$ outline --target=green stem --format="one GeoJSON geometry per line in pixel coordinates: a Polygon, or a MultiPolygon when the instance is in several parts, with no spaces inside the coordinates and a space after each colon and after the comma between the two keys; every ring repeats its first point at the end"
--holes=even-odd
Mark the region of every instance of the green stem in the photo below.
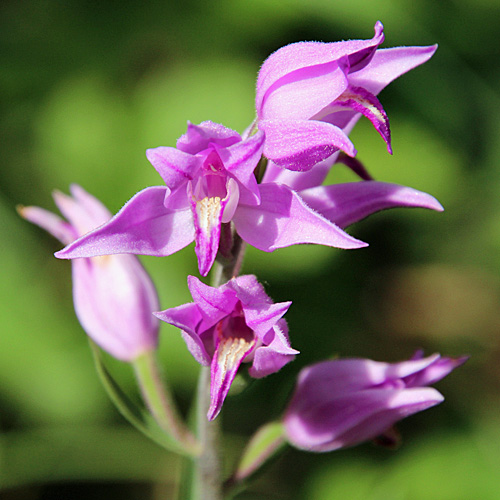
{"type": "Polygon", "coordinates": [[[171,395],[171,393],[165,382],[162,378],[160,372],[154,352],[150,351],[137,357],[133,364],[136,376],[144,399],[153,416],[160,427],[175,440],[184,451],[190,455],[195,456],[200,453],[200,446],[191,432],[186,426],[181,418],[171,395]]]}
{"type": "MultiPolygon", "coordinates": [[[[194,479],[192,495],[192,500],[223,500],[222,462],[221,457],[221,443],[220,416],[211,422],[207,418],[207,414],[210,403],[210,391],[211,375],[209,366],[204,366],[201,370],[198,383],[197,406],[196,416],[197,420],[197,435],[202,448],[201,454],[196,458],[194,479]]],[[[233,232],[231,250],[229,255],[214,263],[211,286],[217,287],[239,274],[243,259],[245,244],[237,234],[233,232]]]]}

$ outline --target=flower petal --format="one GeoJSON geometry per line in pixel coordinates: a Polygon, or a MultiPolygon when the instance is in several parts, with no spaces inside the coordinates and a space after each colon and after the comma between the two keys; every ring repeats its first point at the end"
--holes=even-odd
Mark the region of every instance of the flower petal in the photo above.
{"type": "Polygon", "coordinates": [[[207,416],[209,420],[213,420],[218,415],[239,367],[243,359],[248,355],[255,345],[255,339],[250,340],[240,337],[226,337],[222,334],[218,336],[216,349],[213,358],[211,368],[211,402],[207,416]]]}
{"type": "Polygon", "coordinates": [[[333,61],[325,64],[302,68],[286,75],[268,89],[262,107],[262,111],[259,115],[260,120],[284,117],[294,120],[305,120],[309,119],[318,113],[344,92],[348,85],[346,64],[342,64],[338,61],[333,61]]]}
{"type": "Polygon", "coordinates": [[[157,347],[158,333],[158,322],[152,313],[158,306],[158,299],[152,282],[137,258],[131,255],[115,255],[92,259],[78,259],[72,262],[73,286],[73,295],[75,311],[84,330],[95,342],[117,359],[130,362],[143,352],[153,350],[157,347]]]}
{"type": "Polygon", "coordinates": [[[314,392],[296,392],[294,397],[284,418],[284,423],[287,436],[291,443],[298,448],[319,452],[331,451],[343,447],[351,446],[376,437],[401,419],[435,405],[443,401],[442,395],[433,388],[397,389],[374,389],[361,391],[339,398],[317,398],[314,392]]]}
{"type": "Polygon", "coordinates": [[[195,303],[190,303],[154,313],[156,317],[163,321],[180,329],[189,351],[193,356],[197,362],[204,366],[209,366],[211,360],[199,335],[197,330],[203,330],[203,326],[200,328],[203,322],[203,318],[198,307],[195,303]]]}
{"type": "Polygon", "coordinates": [[[256,107],[259,115],[262,108],[264,99],[269,89],[285,76],[303,68],[330,63],[346,57],[352,71],[359,69],[368,63],[379,45],[383,42],[384,38],[382,25],[378,20],[374,27],[375,35],[371,40],[355,40],[329,43],[315,42],[298,42],[281,48],[267,58],[260,69],[257,82],[256,107]]]}
{"type": "Polygon", "coordinates": [[[39,207],[33,206],[23,207],[25,206],[18,206],[17,209],[18,213],[24,218],[30,222],[39,226],[48,232],[62,243],[64,244],[68,244],[75,240],[78,236],[76,230],[67,222],[55,214],[39,207]]]}
{"type": "Polygon", "coordinates": [[[313,166],[329,157],[338,150],[342,150],[350,156],[356,156],[356,151],[351,141],[341,129],[329,123],[311,120],[264,120],[259,123],[259,128],[265,132],[266,138],[264,149],[264,155],[281,167],[296,171],[303,171],[310,170],[313,166]]]}
{"type": "Polygon", "coordinates": [[[238,233],[246,242],[261,250],[270,252],[276,249],[296,244],[307,243],[321,244],[341,248],[359,248],[368,245],[352,237],[308,207],[297,194],[284,185],[262,184],[260,187],[262,204],[258,207],[240,206],[237,210],[233,219],[238,233]]]}
{"type": "Polygon", "coordinates": [[[238,300],[236,293],[227,284],[217,288],[212,287],[203,283],[197,278],[193,276],[188,276],[188,287],[195,303],[200,310],[201,315],[207,328],[212,326],[219,322],[224,317],[230,314],[233,310],[238,300]]]}
{"type": "Polygon", "coordinates": [[[211,143],[216,144],[222,147],[228,147],[237,142],[241,141],[241,136],[236,132],[220,124],[209,121],[205,121],[196,126],[188,121],[187,132],[178,139],[176,145],[177,149],[189,154],[194,155],[208,148],[211,143]]]}
{"type": "Polygon", "coordinates": [[[416,207],[432,209],[438,211],[444,210],[439,202],[429,194],[407,187],[375,181],[362,181],[356,182],[316,187],[298,193],[307,205],[340,227],[344,228],[366,217],[371,214],[381,210],[398,207],[416,207]]]}
{"type": "Polygon", "coordinates": [[[156,147],[146,151],[147,160],[152,164],[171,191],[175,190],[181,185],[192,179],[195,172],[202,164],[201,159],[193,155],[184,152],[175,148],[169,147],[156,147]]]}
{"type": "Polygon", "coordinates": [[[187,246],[194,238],[194,228],[190,209],[174,211],[165,209],[164,200],[169,188],[157,186],[147,188],[135,195],[110,221],[80,238],[55,254],[59,258],[65,258],[69,259],[121,253],[162,256],[170,255],[187,246]]]}
{"type": "Polygon", "coordinates": [[[321,112],[321,116],[316,115],[313,119],[322,119],[338,107],[343,108],[348,108],[361,113],[370,120],[375,128],[379,133],[386,143],[389,153],[392,155],[390,126],[388,117],[379,100],[372,94],[361,87],[349,87],[327,108],[321,112]]]}
{"type": "Polygon", "coordinates": [[[405,73],[429,60],[437,49],[437,45],[429,46],[399,47],[377,50],[369,64],[359,71],[349,75],[349,81],[352,86],[362,87],[376,95],[391,82],[405,73]]]}
{"type": "MultiPolygon", "coordinates": [[[[321,185],[324,181],[333,164],[339,159],[339,152],[336,152],[328,158],[318,163],[308,171],[302,172],[293,171],[282,168],[269,161],[263,178],[262,183],[272,182],[286,185],[295,191],[299,191],[321,185]]],[[[344,155],[347,158],[351,158],[344,155]]]]}

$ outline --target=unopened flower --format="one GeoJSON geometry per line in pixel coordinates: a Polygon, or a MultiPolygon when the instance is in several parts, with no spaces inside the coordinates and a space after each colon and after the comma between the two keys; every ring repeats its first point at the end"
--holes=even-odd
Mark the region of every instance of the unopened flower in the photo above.
{"type": "Polygon", "coordinates": [[[232,221],[237,232],[243,240],[261,250],[269,252],[279,248],[302,243],[313,243],[342,248],[359,248],[367,245],[352,237],[310,207],[288,186],[276,183],[257,184],[254,171],[261,157],[265,135],[260,131],[244,141],[236,132],[211,122],[204,122],[199,125],[188,124],[188,132],[177,141],[177,148],[163,147],[147,150],[148,158],[167,185],[149,187],[136,194],[110,221],[74,242],[55,255],[60,258],[74,258],[123,253],[162,256],[171,255],[195,240],[200,274],[207,275],[216,257],[219,245],[222,224],[232,221]]]}
{"type": "Polygon", "coordinates": [[[244,275],[232,279],[227,283],[217,288],[206,285],[193,276],[188,276],[188,286],[195,302],[186,304],[157,313],[157,317],[166,322],[179,328],[190,352],[199,363],[205,366],[211,366],[211,402],[207,416],[211,421],[218,415],[241,363],[250,363],[249,373],[252,378],[261,378],[277,371],[293,359],[298,352],[290,347],[286,322],[282,317],[290,306],[290,302],[278,303],[274,304],[265,292],[262,286],[253,275],[244,275]]]}
{"type": "Polygon", "coordinates": [[[408,416],[431,407],[443,401],[443,396],[436,390],[427,386],[437,382],[466,361],[466,356],[457,359],[441,357],[438,353],[423,359],[419,351],[411,360],[392,364],[363,359],[342,359],[322,362],[305,368],[300,373],[294,395],[284,415],[284,427],[288,441],[297,448],[318,452],[324,452],[355,445],[375,438],[389,429],[398,421],[408,416]]]}
{"type": "MultiPolygon", "coordinates": [[[[149,276],[135,256],[129,255],[116,255],[112,256],[78,259],[72,260],[73,297],[76,314],[84,330],[98,345],[117,359],[131,361],[141,354],[156,348],[158,337],[159,322],[152,314],[159,306],[155,288],[149,276]]],[[[22,207],[18,210],[24,218],[41,227],[65,244],[69,244],[83,234],[107,221],[112,216],[99,201],[77,185],[71,185],[71,197],[58,192],[54,192],[55,203],[68,222],[56,215],[39,207],[22,207]]]]}
{"type": "Polygon", "coordinates": [[[260,70],[257,83],[256,103],[258,126],[266,135],[264,155],[281,167],[301,171],[306,170],[340,150],[351,156],[357,153],[348,135],[361,114],[368,118],[385,141],[391,153],[391,143],[388,116],[376,96],[388,84],[403,74],[428,60],[436,50],[436,46],[378,49],[384,38],[382,24],[378,21],[375,25],[375,36],[370,40],[354,40],[330,43],[314,42],[301,42],[288,45],[278,50],[266,59],[260,70]]]}

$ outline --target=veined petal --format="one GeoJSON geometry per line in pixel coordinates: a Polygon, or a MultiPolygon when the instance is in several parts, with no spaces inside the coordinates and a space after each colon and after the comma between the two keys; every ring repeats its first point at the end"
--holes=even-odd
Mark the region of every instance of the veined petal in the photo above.
{"type": "Polygon", "coordinates": [[[327,108],[322,111],[320,115],[313,117],[313,119],[321,120],[325,116],[329,114],[337,108],[348,108],[361,113],[371,121],[374,127],[379,133],[386,143],[389,153],[392,154],[390,129],[388,117],[380,102],[375,95],[360,87],[349,87],[327,108]]]}
{"type": "Polygon", "coordinates": [[[373,94],[377,94],[390,83],[397,78],[405,73],[429,60],[437,49],[437,45],[430,46],[398,47],[377,50],[370,63],[361,70],[355,73],[349,75],[349,81],[351,85],[364,88],[373,94]]]}
{"type": "Polygon", "coordinates": [[[276,249],[296,244],[307,243],[321,244],[341,248],[359,248],[368,245],[350,236],[334,224],[324,218],[306,205],[302,200],[299,195],[283,185],[269,184],[261,184],[261,205],[257,207],[247,206],[239,206],[233,219],[238,233],[246,242],[261,250],[270,252],[276,249]]]}
{"type": "Polygon", "coordinates": [[[246,194],[248,198],[253,198],[255,204],[260,203],[260,197],[256,179],[255,178],[254,171],[262,155],[265,137],[263,131],[258,131],[248,139],[225,149],[217,149],[224,164],[225,169],[233,175],[245,189],[242,194],[246,194]]]}
{"type": "Polygon", "coordinates": [[[247,308],[244,309],[246,323],[255,333],[261,340],[269,330],[272,329],[287,311],[291,305],[291,301],[288,302],[265,304],[265,305],[255,309],[247,308]]]}
{"type": "Polygon", "coordinates": [[[170,147],[159,147],[146,150],[146,156],[149,161],[157,171],[167,186],[172,191],[176,190],[180,185],[192,179],[195,172],[201,165],[201,159],[194,155],[186,153],[178,149],[170,147]]]}
{"type": "Polygon", "coordinates": [[[145,189],[134,196],[124,206],[110,221],[80,238],[55,254],[59,258],[69,259],[121,253],[128,253],[144,255],[165,256],[170,255],[183,248],[194,240],[194,228],[190,209],[174,211],[165,209],[164,200],[169,188],[158,186],[145,189]]]}
{"type": "Polygon", "coordinates": [[[227,284],[217,288],[212,287],[203,283],[197,278],[193,276],[188,276],[188,287],[204,321],[205,327],[209,327],[213,326],[217,323],[224,317],[228,315],[233,311],[238,299],[237,295],[227,284]]]}
{"type": "Polygon", "coordinates": [[[220,124],[209,121],[205,121],[196,126],[188,121],[187,132],[178,139],[176,145],[177,149],[192,155],[196,154],[208,148],[211,143],[216,144],[222,147],[228,147],[237,142],[241,141],[241,136],[236,132],[220,124]]]}
{"type": "Polygon", "coordinates": [[[287,75],[303,68],[330,63],[346,57],[350,66],[353,71],[359,69],[369,62],[375,51],[384,39],[382,24],[378,20],[374,27],[375,35],[371,40],[354,40],[328,43],[316,42],[298,42],[281,48],[267,58],[260,69],[257,82],[256,109],[260,113],[265,96],[271,86],[287,75]]]}
{"type": "Polygon", "coordinates": [[[241,337],[225,337],[222,332],[218,336],[216,349],[213,357],[211,369],[211,402],[207,416],[209,420],[213,420],[218,414],[226,397],[232,382],[242,361],[251,351],[255,345],[255,339],[248,339],[241,337]]]}
{"type": "Polygon", "coordinates": [[[375,181],[361,181],[327,186],[321,186],[302,191],[299,194],[306,204],[337,225],[343,228],[366,217],[371,214],[381,210],[398,207],[416,207],[432,209],[438,211],[444,210],[439,202],[429,194],[405,186],[375,181]]]}
{"type": "Polygon", "coordinates": [[[338,150],[342,150],[350,156],[355,156],[356,151],[351,141],[341,129],[331,124],[312,120],[264,120],[259,123],[259,128],[265,132],[266,138],[264,149],[265,156],[281,167],[296,171],[309,171],[313,166],[329,157],[338,150]]]}
{"type": "Polygon", "coordinates": [[[203,343],[198,333],[198,331],[203,323],[203,318],[198,307],[195,303],[190,303],[154,313],[156,317],[163,321],[180,329],[184,340],[190,352],[193,356],[195,360],[204,366],[209,366],[211,358],[207,352],[203,343]]]}
{"type": "Polygon", "coordinates": [[[221,199],[219,196],[207,197],[197,200],[190,191],[189,193],[195,229],[195,239],[196,245],[195,250],[198,260],[199,271],[202,276],[206,276],[210,270],[217,254],[220,238],[222,220],[224,209],[228,201],[228,197],[221,199]]]}

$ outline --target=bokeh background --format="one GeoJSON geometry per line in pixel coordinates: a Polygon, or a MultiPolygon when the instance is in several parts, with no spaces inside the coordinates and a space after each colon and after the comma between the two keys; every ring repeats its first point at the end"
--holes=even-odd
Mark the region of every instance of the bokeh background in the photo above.
{"type": "MultiPolygon", "coordinates": [[[[287,316],[293,345],[303,353],[278,374],[254,383],[247,391],[226,401],[223,419],[227,436],[225,460],[229,469],[247,437],[263,422],[280,415],[301,366],[332,356],[360,356],[390,361],[408,358],[417,347],[450,355],[471,354],[471,361],[437,386],[446,395],[446,403],[400,423],[404,443],[397,452],[367,445],[321,456],[290,450],[273,464],[240,499],[460,500],[498,498],[500,451],[500,44],[500,5],[498,0],[359,0],[341,1],[241,0],[164,2],[108,1],[4,0],[0,5],[0,264],[0,497],[8,499],[147,499],[174,498],[181,462],[134,431],[110,404],[97,378],[88,345],[72,309],[70,264],[53,258],[59,243],[15,214],[17,203],[54,209],[50,191],[78,183],[116,212],[126,200],[145,186],[160,184],[160,178],[145,159],[145,148],[174,144],[190,122],[210,119],[241,131],[252,121],[255,78],[260,64],[273,50],[293,41],[371,38],[377,18],[385,24],[386,46],[440,44],[433,60],[396,81],[379,96],[392,121],[394,155],[390,158],[381,139],[366,120],[361,120],[351,135],[362,160],[377,179],[409,185],[435,195],[447,209],[441,214],[415,210],[396,210],[380,213],[352,227],[350,233],[371,243],[369,248],[350,252],[318,247],[287,248],[270,254],[249,250],[243,272],[256,273],[273,299],[294,301],[287,316]]],[[[192,246],[171,257],[142,259],[156,281],[163,309],[188,301],[186,275],[197,270],[192,246]]],[[[198,368],[176,331],[163,325],[160,356],[184,412],[194,392],[198,368]]],[[[115,362],[110,369],[131,394],[135,384],[128,366],[115,362]]],[[[355,179],[341,166],[331,173],[332,182],[355,179]]]]}

